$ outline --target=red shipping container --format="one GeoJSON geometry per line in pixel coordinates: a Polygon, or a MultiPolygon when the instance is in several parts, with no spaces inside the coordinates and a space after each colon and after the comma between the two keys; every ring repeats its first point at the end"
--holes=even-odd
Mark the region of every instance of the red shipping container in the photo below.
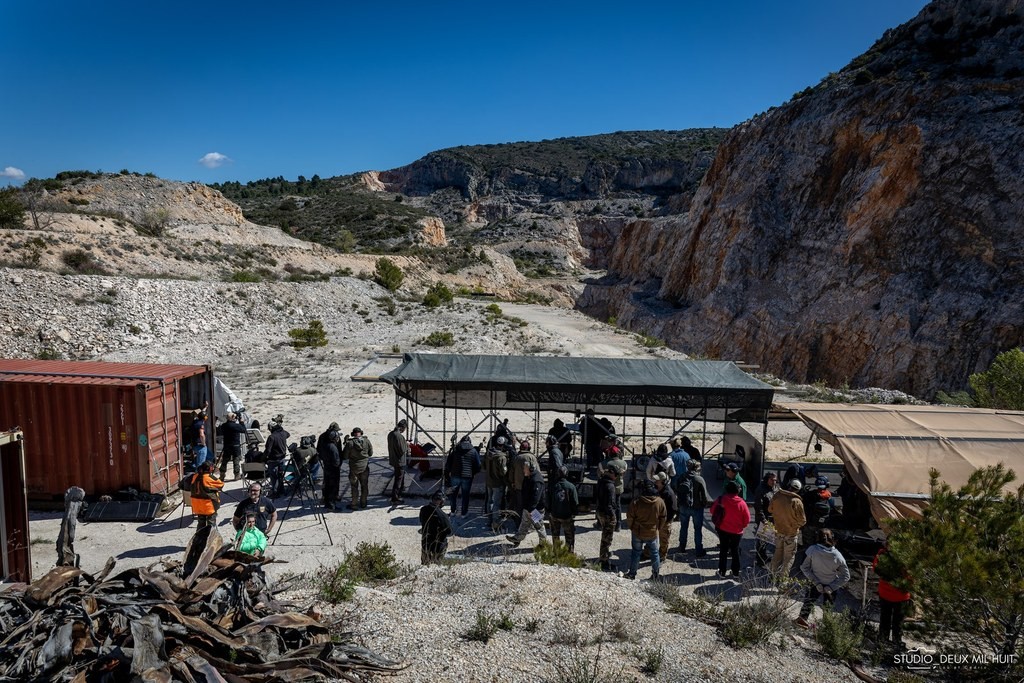
{"type": "MultiPolygon", "coordinates": [[[[198,366],[0,359],[0,427],[20,430],[25,434],[26,487],[30,500],[63,500],[64,491],[71,486],[81,486],[89,496],[108,494],[130,487],[149,493],[166,493],[174,489],[182,476],[184,464],[181,451],[182,413],[211,403],[208,423],[213,425],[213,372],[210,366],[198,366]]],[[[212,429],[207,432],[208,446],[213,447],[212,429]]]]}

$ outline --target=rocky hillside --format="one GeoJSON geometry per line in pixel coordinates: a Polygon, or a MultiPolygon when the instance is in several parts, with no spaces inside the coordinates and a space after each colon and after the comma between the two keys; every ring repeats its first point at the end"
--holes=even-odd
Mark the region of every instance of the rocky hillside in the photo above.
{"type": "Polygon", "coordinates": [[[465,256],[484,244],[511,258],[524,276],[540,280],[586,268],[606,268],[609,251],[626,224],[634,218],[672,213],[687,205],[725,132],[722,128],[678,131],[641,131],[543,141],[459,147],[437,151],[403,168],[325,179],[300,177],[295,183],[278,178],[242,183],[226,183],[213,186],[242,207],[248,220],[280,227],[289,234],[347,251],[379,251],[420,256],[442,269],[459,270],[473,261],[465,256]]]}
{"type": "Polygon", "coordinates": [[[682,349],[715,357],[740,358],[791,379],[894,386],[922,396],[963,384],[970,373],[986,367],[996,353],[1024,343],[1024,244],[1020,239],[1024,198],[1024,5],[1010,0],[937,0],[906,24],[887,32],[868,52],[789,102],[733,129],[726,137],[685,216],[630,222],[614,247],[607,279],[589,286],[580,302],[581,309],[660,336],[682,349]]]}

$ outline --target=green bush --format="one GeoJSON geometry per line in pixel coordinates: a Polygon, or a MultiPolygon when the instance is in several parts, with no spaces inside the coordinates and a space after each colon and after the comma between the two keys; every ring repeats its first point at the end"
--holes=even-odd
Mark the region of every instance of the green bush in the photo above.
{"type": "Polygon", "coordinates": [[[236,270],[229,276],[228,281],[240,283],[251,283],[260,282],[261,278],[258,274],[248,270],[236,270]]]}
{"type": "Polygon", "coordinates": [[[327,345],[328,339],[321,320],[315,319],[310,321],[309,325],[305,328],[296,328],[289,330],[288,335],[292,339],[291,344],[294,348],[322,347],[327,345]]]}
{"type": "Polygon", "coordinates": [[[404,279],[404,274],[401,269],[388,259],[383,257],[377,260],[375,270],[374,277],[375,281],[389,291],[396,291],[401,285],[404,279]]]}
{"type": "Polygon", "coordinates": [[[61,257],[64,264],[76,273],[86,275],[102,275],[107,273],[90,253],[82,249],[73,249],[62,253],[61,257]]]}
{"type": "Polygon", "coordinates": [[[481,642],[486,644],[497,631],[499,627],[497,619],[489,615],[482,610],[478,608],[475,621],[462,636],[465,640],[481,642]]]}
{"type": "Polygon", "coordinates": [[[356,587],[361,584],[374,584],[397,578],[401,572],[401,568],[397,561],[393,550],[388,543],[373,543],[364,541],[357,544],[356,548],[341,561],[329,567],[324,567],[314,579],[313,583],[320,597],[326,601],[334,604],[351,600],[355,593],[356,587]]]}
{"type": "Polygon", "coordinates": [[[432,285],[428,290],[423,300],[423,304],[429,308],[435,308],[444,304],[449,304],[454,300],[454,296],[452,292],[444,283],[439,282],[432,285]]]}
{"type": "Polygon", "coordinates": [[[662,581],[647,584],[646,589],[649,594],[660,599],[665,602],[667,612],[684,616],[704,623],[715,624],[719,623],[722,617],[722,608],[719,602],[697,595],[691,597],[682,595],[676,585],[662,581]]]}
{"type": "Polygon", "coordinates": [[[584,566],[584,560],[578,555],[569,551],[567,546],[560,542],[553,544],[546,540],[542,540],[534,547],[534,555],[537,561],[542,564],[575,568],[580,568],[584,566]]]}
{"type": "Polygon", "coordinates": [[[735,647],[749,647],[767,643],[772,636],[780,631],[787,621],[786,609],[790,606],[790,600],[768,599],[753,599],[727,606],[722,612],[722,620],[717,629],[719,634],[728,645],[735,647]]]}
{"type": "Polygon", "coordinates": [[[454,336],[452,332],[446,332],[434,331],[426,337],[422,339],[420,343],[427,346],[436,347],[446,347],[454,345],[454,336]]]}
{"type": "Polygon", "coordinates": [[[863,642],[863,624],[856,623],[847,610],[838,611],[831,609],[825,609],[821,620],[817,625],[814,634],[815,639],[825,654],[834,659],[846,662],[858,662],[861,658],[861,646],[863,642]]]}
{"type": "Polygon", "coordinates": [[[640,648],[634,653],[640,663],[640,671],[651,678],[656,677],[661,670],[664,662],[664,648],[660,645],[656,647],[640,648]]]}
{"type": "Polygon", "coordinates": [[[997,355],[986,372],[970,375],[969,384],[975,395],[978,407],[1001,409],[1024,410],[1024,352],[1019,347],[997,355]]]}

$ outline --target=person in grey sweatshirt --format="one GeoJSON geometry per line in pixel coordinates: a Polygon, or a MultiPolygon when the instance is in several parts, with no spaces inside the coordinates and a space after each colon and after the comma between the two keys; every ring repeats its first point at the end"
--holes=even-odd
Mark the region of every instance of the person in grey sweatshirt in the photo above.
{"type": "Polygon", "coordinates": [[[835,540],[832,531],[828,529],[817,529],[816,544],[807,549],[806,556],[801,566],[801,573],[811,582],[801,608],[799,616],[793,623],[803,628],[808,628],[807,618],[819,596],[823,597],[823,608],[834,603],[836,592],[850,581],[850,573],[847,563],[835,546],[835,540]]]}

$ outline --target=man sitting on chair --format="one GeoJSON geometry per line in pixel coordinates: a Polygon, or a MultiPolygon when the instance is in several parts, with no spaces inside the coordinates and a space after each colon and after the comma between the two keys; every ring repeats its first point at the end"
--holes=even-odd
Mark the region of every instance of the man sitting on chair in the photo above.
{"type": "Polygon", "coordinates": [[[268,538],[277,521],[276,507],[268,497],[262,495],[262,488],[260,482],[253,482],[248,489],[248,498],[241,501],[236,508],[232,520],[233,527],[237,530],[241,530],[248,515],[253,513],[256,517],[256,527],[268,538]]]}

